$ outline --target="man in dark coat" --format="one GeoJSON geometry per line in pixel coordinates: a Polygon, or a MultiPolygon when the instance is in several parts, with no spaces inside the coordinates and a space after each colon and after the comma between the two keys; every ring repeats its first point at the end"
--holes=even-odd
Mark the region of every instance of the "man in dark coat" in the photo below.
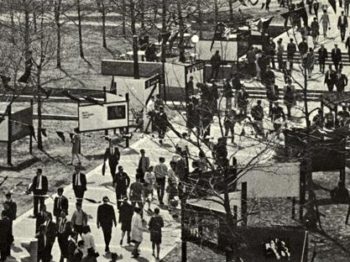
{"type": "Polygon", "coordinates": [[[344,13],[344,11],[342,11],[341,14],[341,16],[339,16],[337,26],[340,31],[341,38],[342,42],[344,41],[345,37],[346,30],[348,26],[348,22],[347,17],[344,13]]]}
{"type": "MultiPolygon", "coordinates": [[[[17,215],[17,205],[12,199],[12,194],[9,192],[5,194],[6,200],[4,203],[4,209],[6,216],[10,219],[11,225],[11,240],[12,238],[11,244],[14,240],[12,228],[13,222],[16,219],[17,215]]],[[[11,245],[9,245],[8,248],[8,256],[12,255],[11,254],[11,245]]]]}
{"type": "Polygon", "coordinates": [[[127,173],[125,172],[124,171],[122,166],[119,166],[118,169],[118,174],[117,172],[113,180],[113,184],[115,188],[116,194],[117,206],[119,210],[120,207],[122,198],[126,196],[127,194],[127,190],[130,184],[130,179],[127,173]]]}
{"type": "Polygon", "coordinates": [[[1,216],[0,225],[0,260],[1,262],[5,262],[7,257],[8,257],[8,249],[12,242],[11,225],[11,220],[2,212],[1,216]]]}
{"type": "Polygon", "coordinates": [[[48,188],[48,182],[47,177],[42,175],[42,169],[38,168],[37,171],[36,175],[33,179],[32,183],[28,190],[28,193],[33,192],[34,208],[34,214],[35,218],[38,213],[39,207],[39,205],[42,206],[45,204],[45,195],[47,194],[48,188]]]}
{"type": "Polygon", "coordinates": [[[221,57],[218,50],[217,50],[213,56],[212,56],[210,60],[212,72],[211,73],[211,79],[217,79],[220,70],[221,62],[221,57]]]}
{"type": "Polygon", "coordinates": [[[292,70],[293,66],[293,61],[296,50],[296,46],[294,42],[293,38],[290,38],[290,43],[288,43],[287,48],[287,59],[290,63],[290,67],[292,70]]]}
{"type": "Polygon", "coordinates": [[[308,45],[305,38],[304,37],[301,43],[299,43],[298,47],[301,57],[303,57],[308,51],[308,45]]]}
{"type": "Polygon", "coordinates": [[[336,76],[335,85],[338,92],[340,93],[344,92],[344,90],[348,83],[348,79],[345,74],[342,74],[339,70],[336,76]]]}
{"type": "Polygon", "coordinates": [[[350,59],[350,35],[349,35],[345,43],[345,47],[346,47],[348,51],[349,61],[350,59]]]}
{"type": "Polygon", "coordinates": [[[65,214],[68,215],[68,211],[69,205],[68,199],[64,196],[63,195],[64,189],[62,188],[58,188],[57,191],[57,197],[55,197],[54,202],[53,210],[53,214],[56,218],[56,223],[58,223],[59,218],[61,214],[61,211],[65,211],[65,214]]]}
{"type": "Polygon", "coordinates": [[[332,50],[331,56],[332,58],[333,63],[335,67],[335,70],[338,71],[339,69],[339,64],[341,63],[342,57],[341,50],[339,49],[337,44],[333,45],[335,46],[332,50]]]}
{"type": "Polygon", "coordinates": [[[119,223],[121,224],[122,236],[120,241],[120,245],[122,245],[125,234],[127,231],[127,243],[129,244],[131,240],[130,237],[131,226],[131,222],[134,211],[133,206],[129,203],[127,198],[125,197],[119,211],[119,223]]]}
{"type": "Polygon", "coordinates": [[[190,97],[194,95],[194,87],[193,76],[191,76],[190,75],[189,80],[186,84],[186,101],[188,101],[190,97]]]}
{"type": "Polygon", "coordinates": [[[325,74],[325,78],[324,83],[327,85],[329,93],[330,92],[332,92],[335,84],[336,78],[336,72],[332,69],[332,65],[329,65],[329,69],[327,70],[325,74]]]}
{"type": "Polygon", "coordinates": [[[46,229],[45,225],[40,225],[38,233],[37,232],[36,237],[38,240],[38,254],[37,252],[38,258],[38,262],[49,262],[50,260],[47,249],[48,243],[46,233],[45,231],[46,229]]]}
{"type": "Polygon", "coordinates": [[[50,259],[52,258],[51,251],[57,236],[57,229],[56,222],[55,224],[52,220],[52,215],[51,213],[47,213],[46,220],[45,224],[44,222],[46,235],[47,243],[47,247],[46,245],[47,251],[47,255],[50,259]]]}
{"type": "Polygon", "coordinates": [[[323,73],[325,72],[325,63],[328,56],[328,52],[326,48],[325,48],[323,44],[322,44],[319,50],[318,51],[318,58],[319,62],[320,72],[323,73]]]}
{"type": "Polygon", "coordinates": [[[46,205],[44,205],[40,207],[40,212],[37,214],[36,219],[36,233],[38,233],[40,229],[40,226],[44,224],[47,218],[45,217],[47,217],[47,213],[48,213],[46,209],[46,205]]]}
{"type": "Polygon", "coordinates": [[[158,128],[157,128],[159,136],[159,143],[162,144],[164,139],[168,124],[168,121],[166,113],[165,114],[164,109],[162,106],[159,108],[159,112],[156,115],[155,120],[158,128]]]}
{"type": "Polygon", "coordinates": [[[147,171],[150,166],[150,162],[149,157],[145,155],[145,150],[143,149],[140,150],[140,155],[141,155],[139,160],[138,167],[138,172],[139,172],[141,176],[141,180],[143,183],[144,179],[144,175],[146,171],[147,171]]]}
{"type": "Polygon", "coordinates": [[[72,227],[70,222],[66,217],[66,213],[63,209],[60,214],[60,216],[57,223],[57,237],[59,246],[61,253],[60,262],[63,262],[66,257],[68,260],[68,251],[69,237],[72,232],[72,227]]]}
{"type": "Polygon", "coordinates": [[[113,223],[116,228],[117,223],[116,222],[115,212],[113,206],[108,204],[109,200],[107,196],[103,197],[103,204],[98,207],[97,214],[97,228],[101,227],[103,232],[105,244],[105,252],[109,252],[109,246],[111,239],[113,223]]]}
{"type": "Polygon", "coordinates": [[[109,146],[106,150],[104,156],[104,165],[108,158],[108,162],[110,170],[110,171],[112,178],[113,178],[116,172],[117,165],[119,164],[120,157],[120,153],[118,147],[114,146],[113,143],[112,139],[110,139],[109,142],[109,146]]]}
{"type": "Polygon", "coordinates": [[[75,196],[78,201],[82,201],[84,197],[85,192],[87,189],[86,187],[87,183],[85,174],[81,173],[80,171],[81,167],[79,165],[75,167],[75,173],[73,174],[72,185],[73,183],[73,188],[75,195],[75,196]]]}

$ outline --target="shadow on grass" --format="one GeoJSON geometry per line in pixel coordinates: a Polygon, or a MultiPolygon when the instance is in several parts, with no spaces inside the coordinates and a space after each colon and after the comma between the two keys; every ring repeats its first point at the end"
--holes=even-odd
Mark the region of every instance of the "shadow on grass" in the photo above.
{"type": "Polygon", "coordinates": [[[83,58],[82,58],[88,65],[90,68],[93,68],[93,66],[85,57],[83,58]]]}
{"type": "Polygon", "coordinates": [[[84,82],[77,78],[71,75],[66,71],[62,68],[60,68],[60,71],[64,73],[67,77],[75,81],[76,81],[85,88],[87,88],[84,82]]]}
{"type": "Polygon", "coordinates": [[[332,237],[323,230],[318,230],[313,233],[315,233],[320,235],[324,237],[335,244],[338,247],[345,253],[349,255],[350,257],[350,250],[339,242],[338,241],[338,240],[332,237]]]}
{"type": "Polygon", "coordinates": [[[0,171],[12,171],[19,172],[23,170],[40,161],[40,159],[36,157],[33,157],[15,166],[0,166],[0,171]]]}

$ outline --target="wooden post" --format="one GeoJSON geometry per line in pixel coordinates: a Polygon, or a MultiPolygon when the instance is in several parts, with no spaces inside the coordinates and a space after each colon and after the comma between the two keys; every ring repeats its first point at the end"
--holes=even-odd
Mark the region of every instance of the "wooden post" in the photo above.
{"type": "Polygon", "coordinates": [[[134,79],[140,79],[139,69],[138,54],[138,37],[137,35],[133,35],[133,53],[134,69],[134,79]]]}
{"type": "Polygon", "coordinates": [[[295,219],[295,210],[296,200],[294,196],[292,199],[292,217],[290,218],[295,219]]]}
{"type": "MultiPolygon", "coordinates": [[[[31,155],[33,152],[33,135],[31,132],[30,136],[29,145],[29,151],[31,155]]],[[[30,104],[32,112],[33,112],[33,99],[31,99],[30,104]]],[[[33,127],[33,130],[35,133],[34,129],[33,127]]]]}
{"type": "MultiPolygon", "coordinates": [[[[105,104],[107,99],[107,93],[106,95],[107,90],[106,92],[106,88],[107,87],[103,86],[104,101],[105,104]]],[[[108,136],[108,130],[105,130],[104,134],[105,132],[105,136],[108,136]]]]}
{"type": "Polygon", "coordinates": [[[12,141],[12,135],[11,120],[12,108],[11,104],[7,106],[8,122],[8,135],[7,152],[7,164],[10,166],[12,166],[12,145],[11,147],[12,141]]]}
{"type": "Polygon", "coordinates": [[[243,182],[241,185],[241,217],[243,226],[247,226],[247,182],[243,182]]]}
{"type": "Polygon", "coordinates": [[[300,198],[299,209],[299,220],[302,221],[303,219],[303,210],[305,202],[305,181],[306,169],[304,161],[300,164],[300,195],[299,200],[300,198]]]}

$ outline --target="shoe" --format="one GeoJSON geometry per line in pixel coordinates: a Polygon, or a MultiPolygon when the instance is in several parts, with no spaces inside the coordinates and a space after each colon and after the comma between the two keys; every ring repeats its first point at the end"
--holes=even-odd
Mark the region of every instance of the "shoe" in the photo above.
{"type": "Polygon", "coordinates": [[[123,240],[120,240],[120,244],[122,247],[123,243],[123,240]]]}
{"type": "Polygon", "coordinates": [[[106,253],[109,253],[110,252],[109,247],[106,247],[105,250],[106,253]]]}

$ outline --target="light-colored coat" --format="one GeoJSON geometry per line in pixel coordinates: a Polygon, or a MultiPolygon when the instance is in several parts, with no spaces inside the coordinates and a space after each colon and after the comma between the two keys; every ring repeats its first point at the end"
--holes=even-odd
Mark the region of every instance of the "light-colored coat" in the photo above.
{"type": "Polygon", "coordinates": [[[131,229],[131,240],[137,241],[138,242],[142,242],[143,238],[143,229],[142,220],[140,214],[134,213],[133,218],[132,216],[131,229]]]}

